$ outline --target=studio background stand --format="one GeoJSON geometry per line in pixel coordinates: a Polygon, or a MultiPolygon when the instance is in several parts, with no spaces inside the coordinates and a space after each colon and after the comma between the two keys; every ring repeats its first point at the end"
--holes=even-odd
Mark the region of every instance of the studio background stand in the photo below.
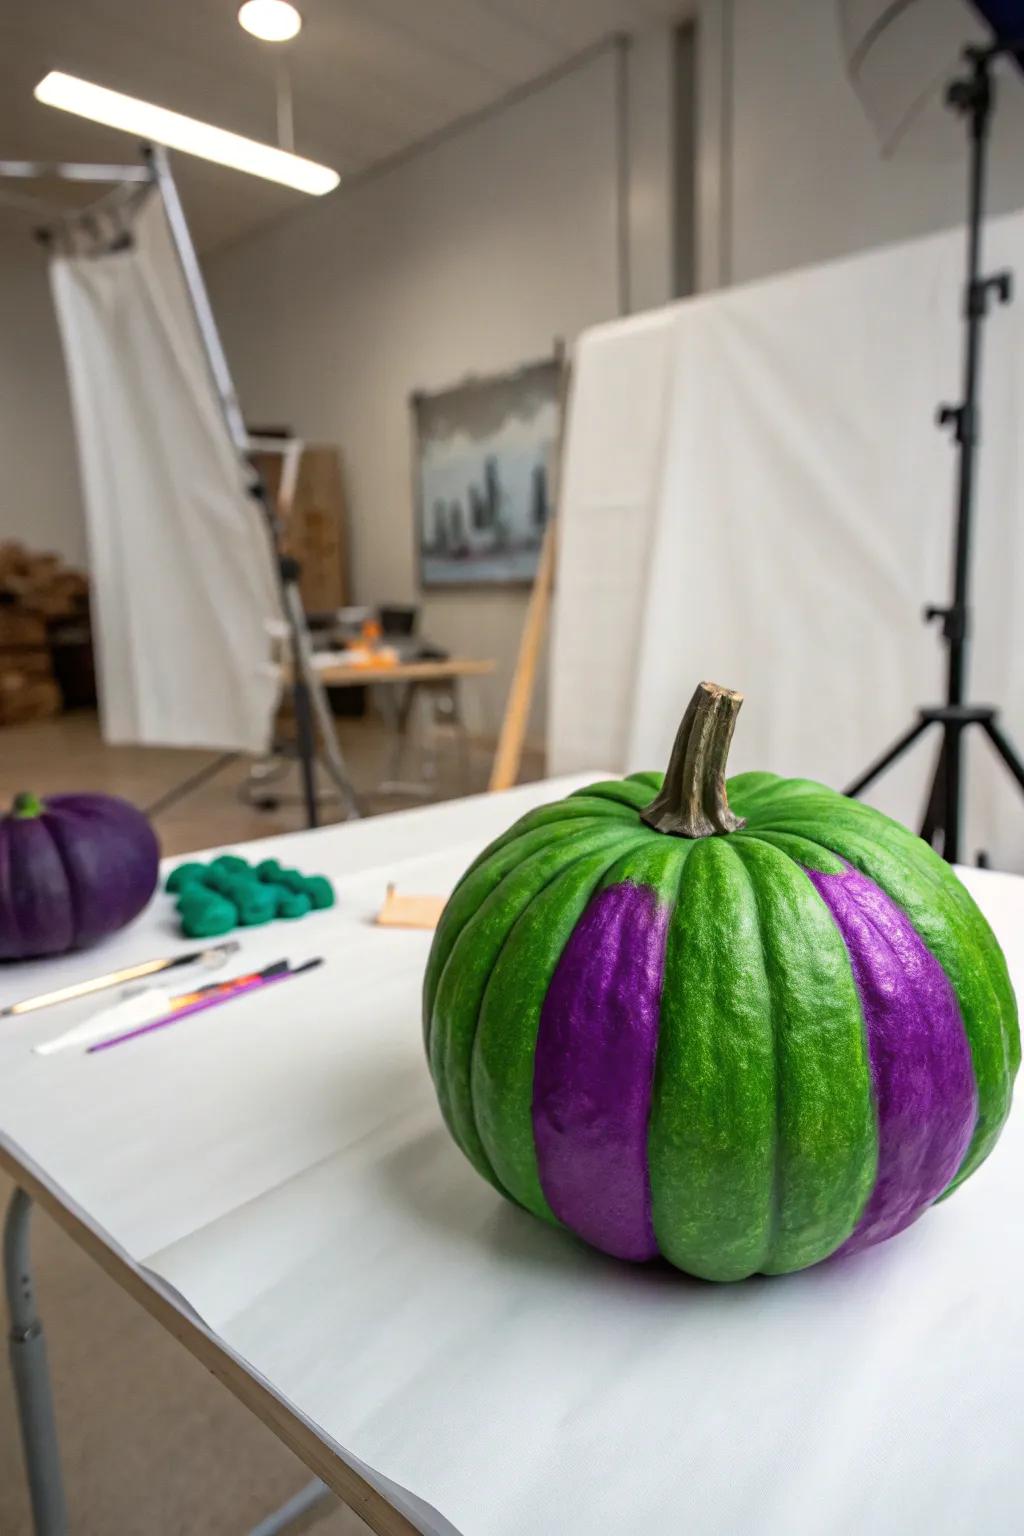
{"type": "Polygon", "coordinates": [[[995,94],[993,66],[999,56],[1019,52],[1020,43],[1003,43],[964,51],[969,71],[948,87],[946,103],[967,121],[970,147],[968,209],[967,279],[964,298],[964,390],[961,404],[939,406],[938,424],[952,429],[958,456],[957,492],[952,601],[947,605],[929,605],[924,612],[925,622],[941,621],[941,634],[947,650],[947,683],[945,704],[921,707],[916,722],[844,790],[848,796],[858,796],[890,767],[934,724],[941,728],[941,744],[920,835],[952,863],[961,859],[961,816],[964,774],[964,733],[970,726],[980,727],[1024,795],[1024,764],[1001,728],[996,706],[966,703],[967,646],[970,635],[969,577],[976,460],[979,439],[981,340],[991,300],[1009,304],[1012,296],[1012,275],[1006,270],[988,276],[981,273],[981,233],[984,214],[988,144],[995,94]]]}
{"type": "MultiPolygon", "coordinates": [[[[291,695],[306,826],[313,828],[320,822],[315,773],[319,760],[332,783],[347,819],[361,815],[361,809],[335,733],[334,723],[327,697],[312,660],[312,646],[299,586],[300,564],[284,552],[281,507],[274,505],[252,463],[252,450],[192,240],[165,149],[159,145],[141,144],[141,165],[0,161],[0,184],[47,177],[106,186],[106,190],[85,208],[72,211],[2,187],[0,199],[42,216],[49,222],[36,230],[37,237],[49,247],[56,232],[79,223],[96,237],[106,230],[110,250],[130,248],[132,237],[127,219],[138,200],[155,192],[160,196],[214,388],[231,442],[247,475],[250,494],[259,505],[270,544],[288,642],[291,695]]],[[[204,785],[237,760],[239,753],[226,752],[184,780],[145,809],[153,818],[204,785]]]]}

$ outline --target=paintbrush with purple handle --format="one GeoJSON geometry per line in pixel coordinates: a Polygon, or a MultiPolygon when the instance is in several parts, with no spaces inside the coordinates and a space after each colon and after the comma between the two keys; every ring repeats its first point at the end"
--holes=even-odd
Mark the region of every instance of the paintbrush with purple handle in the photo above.
{"type": "Polygon", "coordinates": [[[88,1055],[98,1053],[125,1042],[162,1029],[192,1015],[230,1001],[279,982],[293,978],[318,967],[322,962],[322,957],[316,957],[293,969],[281,971],[271,975],[254,977],[252,981],[230,990],[217,991],[160,1018],[108,1039],[96,1042],[87,1048],[88,1055]]]}

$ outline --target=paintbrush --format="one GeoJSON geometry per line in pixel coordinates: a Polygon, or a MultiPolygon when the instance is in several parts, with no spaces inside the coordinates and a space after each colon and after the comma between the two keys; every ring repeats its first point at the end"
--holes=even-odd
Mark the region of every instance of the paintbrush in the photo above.
{"type": "Polygon", "coordinates": [[[139,963],[125,968],[28,998],[0,1009],[0,1018],[20,1015],[164,972],[195,963],[209,967],[220,966],[228,956],[238,950],[240,944],[235,940],[228,940],[208,948],[139,963]]]}
{"type": "Polygon", "coordinates": [[[120,1044],[167,1027],[195,1014],[231,1001],[308,972],[322,964],[322,957],[316,957],[291,970],[279,971],[265,977],[259,977],[235,988],[217,989],[188,1005],[170,1012],[163,1017],[87,1046],[86,1054],[98,1053],[120,1044]]]}

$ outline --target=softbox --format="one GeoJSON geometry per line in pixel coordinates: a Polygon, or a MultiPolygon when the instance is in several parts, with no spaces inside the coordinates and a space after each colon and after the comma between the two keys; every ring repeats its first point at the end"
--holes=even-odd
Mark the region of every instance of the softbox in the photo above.
{"type": "Polygon", "coordinates": [[[268,534],[261,509],[249,495],[244,468],[224,418],[159,191],[154,184],[133,206],[116,241],[51,257],[51,281],[69,378],[86,513],[102,729],[109,742],[260,752],[267,749],[280,685],[271,657],[271,626],[280,619],[280,602],[268,534]]]}

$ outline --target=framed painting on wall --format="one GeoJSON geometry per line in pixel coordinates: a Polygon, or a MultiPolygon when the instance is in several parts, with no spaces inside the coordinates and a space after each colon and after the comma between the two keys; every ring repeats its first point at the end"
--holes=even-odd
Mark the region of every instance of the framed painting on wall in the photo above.
{"type": "Polygon", "coordinates": [[[535,576],[543,537],[550,514],[553,463],[560,435],[564,361],[559,355],[498,376],[470,379],[437,393],[414,395],[417,553],[420,583],[423,588],[531,584],[535,576]]]}

